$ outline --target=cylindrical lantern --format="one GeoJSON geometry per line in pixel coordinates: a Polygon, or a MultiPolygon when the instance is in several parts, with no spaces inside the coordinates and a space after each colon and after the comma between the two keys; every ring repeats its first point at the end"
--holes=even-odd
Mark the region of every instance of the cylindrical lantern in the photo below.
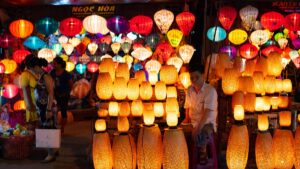
{"type": "Polygon", "coordinates": [[[130,127],[129,122],[127,118],[127,117],[122,116],[118,116],[117,125],[118,132],[122,133],[126,133],[128,132],[130,127]]]}
{"type": "Polygon", "coordinates": [[[268,116],[264,114],[259,114],[258,117],[258,127],[259,131],[267,131],[269,127],[269,123],[268,116]]]}
{"type": "Polygon", "coordinates": [[[98,48],[98,45],[96,43],[92,42],[93,43],[88,44],[88,49],[91,55],[94,55],[96,52],[98,48]]]}
{"type": "Polygon", "coordinates": [[[69,72],[73,71],[75,67],[75,64],[72,62],[66,62],[66,66],[65,70],[69,72]]]}
{"type": "Polygon", "coordinates": [[[140,100],[133,100],[131,106],[131,113],[133,117],[138,117],[142,116],[143,112],[143,102],[140,100]]]}
{"type": "Polygon", "coordinates": [[[289,111],[281,111],[279,114],[279,125],[283,127],[289,127],[291,124],[291,112],[289,111]]]}
{"type": "Polygon", "coordinates": [[[276,88],[275,83],[275,77],[273,76],[266,76],[264,80],[264,84],[265,92],[269,94],[273,94],[275,91],[275,86],[276,88]]]}
{"type": "Polygon", "coordinates": [[[175,67],[171,65],[164,65],[166,66],[162,66],[160,72],[160,80],[166,83],[167,85],[176,83],[177,81],[178,75],[177,71],[175,67]]]}
{"type": "Polygon", "coordinates": [[[112,87],[113,89],[113,95],[115,99],[120,100],[124,100],[127,96],[127,83],[125,79],[126,78],[120,77],[116,77],[112,87]]]}
{"type": "Polygon", "coordinates": [[[274,168],[273,163],[272,145],[273,143],[271,134],[268,132],[264,132],[262,133],[258,133],[256,138],[255,149],[255,153],[257,168],[260,169],[272,169],[274,168]]]}
{"type": "Polygon", "coordinates": [[[134,78],[135,79],[131,79],[128,81],[127,92],[127,96],[129,100],[134,100],[138,99],[139,95],[139,82],[138,80],[134,78]]]}
{"type": "Polygon", "coordinates": [[[264,104],[264,99],[261,97],[256,97],[255,106],[255,111],[264,111],[265,103],[264,104]]]}
{"type": "Polygon", "coordinates": [[[268,60],[267,58],[268,64],[268,75],[278,76],[280,75],[283,68],[282,64],[281,63],[281,55],[279,53],[275,52],[271,52],[268,56],[268,60]]]}
{"type": "Polygon", "coordinates": [[[244,115],[245,115],[244,111],[244,107],[241,105],[235,105],[233,110],[234,112],[233,111],[234,117],[234,119],[238,121],[240,121],[244,120],[244,115]]]}
{"type": "Polygon", "coordinates": [[[263,73],[259,71],[256,71],[254,72],[252,77],[254,81],[255,91],[256,94],[263,94],[265,93],[264,84],[264,77],[263,73]]]}
{"type": "Polygon", "coordinates": [[[155,117],[163,117],[164,115],[164,107],[162,102],[157,102],[153,103],[153,105],[154,113],[155,117]]]}
{"type": "Polygon", "coordinates": [[[140,70],[135,73],[135,77],[139,82],[140,85],[143,81],[146,81],[146,76],[144,71],[142,70],[140,70]]]}
{"type": "Polygon", "coordinates": [[[256,64],[255,71],[259,71],[263,73],[263,74],[265,77],[268,73],[268,62],[266,58],[264,57],[259,57],[256,62],[256,64]]]}
{"type": "Polygon", "coordinates": [[[151,82],[145,81],[141,83],[140,88],[140,96],[142,100],[150,100],[152,98],[153,92],[152,87],[150,83],[151,82]]]}
{"type": "Polygon", "coordinates": [[[281,108],[287,108],[289,104],[289,97],[287,96],[279,96],[279,103],[278,107],[281,108]]]}
{"type": "Polygon", "coordinates": [[[255,88],[253,78],[249,76],[241,76],[243,77],[239,77],[238,80],[239,84],[238,87],[239,85],[239,90],[245,92],[249,93],[253,93],[255,92],[255,88]]]}
{"type": "Polygon", "coordinates": [[[101,62],[99,66],[99,73],[104,72],[108,72],[110,75],[113,82],[115,79],[115,70],[114,63],[112,59],[113,58],[104,58],[101,62]]]}
{"type": "Polygon", "coordinates": [[[166,101],[166,109],[165,107],[167,115],[169,113],[177,113],[178,117],[180,115],[179,110],[179,106],[178,102],[176,98],[167,98],[166,101]]]}
{"type": "Polygon", "coordinates": [[[112,80],[109,74],[110,73],[105,72],[103,73],[99,73],[96,85],[96,91],[97,95],[100,99],[107,100],[111,98],[113,93],[113,85],[112,80]]]}
{"type": "Polygon", "coordinates": [[[243,105],[244,103],[244,93],[241,91],[237,91],[233,93],[232,98],[232,107],[233,109],[235,105],[243,105]]]}
{"type": "Polygon", "coordinates": [[[286,92],[292,92],[292,83],[290,79],[284,79],[283,81],[282,79],[282,83],[283,91],[286,92]]]}
{"type": "Polygon", "coordinates": [[[177,90],[175,86],[168,86],[167,89],[167,98],[173,98],[171,97],[176,98],[177,98],[177,90]]]}
{"type": "Polygon", "coordinates": [[[148,78],[151,85],[155,85],[158,80],[158,74],[154,71],[150,71],[152,72],[148,72],[148,77],[150,78],[148,78]]]}
{"type": "Polygon", "coordinates": [[[224,93],[228,95],[232,95],[234,92],[238,90],[238,80],[239,74],[237,69],[225,69],[224,73],[224,77],[222,79],[222,88],[224,93]]]}
{"type": "Polygon", "coordinates": [[[283,88],[282,79],[275,79],[275,92],[279,92],[278,93],[282,92],[283,88]]]}
{"type": "Polygon", "coordinates": [[[112,152],[109,134],[106,132],[102,133],[98,133],[94,134],[93,139],[93,158],[94,168],[97,169],[111,169],[113,164],[112,165],[113,161],[112,156],[113,158],[112,152]]]}
{"type": "Polygon", "coordinates": [[[127,83],[130,77],[129,69],[127,63],[119,63],[117,68],[116,69],[116,77],[122,77],[124,78],[127,83]]]}
{"type": "Polygon", "coordinates": [[[256,97],[255,93],[246,93],[244,96],[244,102],[243,104],[245,111],[250,112],[254,112],[255,110],[256,97]]]}
{"type": "Polygon", "coordinates": [[[119,103],[119,112],[118,116],[128,117],[129,116],[131,111],[130,110],[130,106],[129,102],[123,102],[119,103]]]}
{"type": "Polygon", "coordinates": [[[116,102],[114,102],[110,101],[109,104],[108,108],[109,116],[113,117],[117,117],[119,113],[120,108],[119,110],[119,104],[116,102]]]}
{"type": "MultiPolygon", "coordinates": [[[[294,146],[295,157],[295,161],[294,164],[296,169],[299,169],[300,167],[300,127],[298,126],[295,133],[294,146]]],[[[299,121],[299,114],[298,116],[298,123],[299,121]]]]}
{"type": "Polygon", "coordinates": [[[157,100],[164,100],[166,98],[167,94],[167,88],[165,83],[161,81],[160,81],[156,83],[155,86],[155,96],[157,100]]]}
{"type": "Polygon", "coordinates": [[[181,83],[186,90],[191,84],[190,76],[189,72],[184,72],[180,74],[179,77],[181,83]]]}
{"type": "Polygon", "coordinates": [[[106,117],[110,114],[109,113],[107,109],[104,109],[100,108],[97,113],[99,115],[97,116],[101,118],[102,117],[106,117]]]}
{"type": "Polygon", "coordinates": [[[20,20],[16,20],[11,23],[10,22],[9,29],[12,35],[18,38],[25,38],[29,36],[30,36],[30,35],[33,31],[33,25],[30,21],[22,19],[18,19],[20,20]]]}
{"type": "Polygon", "coordinates": [[[155,119],[153,106],[151,103],[151,106],[144,106],[143,113],[143,121],[146,126],[150,126],[154,124],[155,119]]]}

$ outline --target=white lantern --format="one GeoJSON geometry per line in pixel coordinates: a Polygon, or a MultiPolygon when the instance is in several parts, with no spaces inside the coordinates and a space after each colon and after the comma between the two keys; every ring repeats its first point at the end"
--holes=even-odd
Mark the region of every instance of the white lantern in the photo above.
{"type": "Polygon", "coordinates": [[[163,10],[157,11],[154,15],[154,20],[156,24],[160,31],[164,34],[168,31],[174,19],[174,14],[170,11],[165,9],[161,9],[163,10]]]}
{"type": "Polygon", "coordinates": [[[107,23],[105,18],[98,15],[92,15],[85,17],[83,21],[83,26],[84,28],[87,32],[95,34],[100,33],[103,35],[107,34],[109,31],[109,29],[107,27],[107,23]]]}
{"type": "Polygon", "coordinates": [[[194,47],[190,45],[184,44],[186,45],[181,46],[179,49],[179,54],[182,59],[184,64],[188,64],[190,61],[195,51],[194,47]]]}

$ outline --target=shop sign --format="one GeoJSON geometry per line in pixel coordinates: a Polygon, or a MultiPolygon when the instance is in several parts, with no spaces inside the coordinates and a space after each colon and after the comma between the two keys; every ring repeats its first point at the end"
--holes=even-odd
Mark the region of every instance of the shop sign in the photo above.
{"type": "Polygon", "coordinates": [[[90,6],[73,6],[72,9],[72,14],[76,16],[81,15],[89,15],[93,14],[102,15],[111,15],[115,14],[116,8],[116,6],[114,5],[94,5],[90,6]]]}
{"type": "Polygon", "coordinates": [[[272,2],[272,7],[278,8],[286,12],[300,12],[300,2],[298,1],[299,2],[295,1],[274,1],[276,2],[272,2]]]}

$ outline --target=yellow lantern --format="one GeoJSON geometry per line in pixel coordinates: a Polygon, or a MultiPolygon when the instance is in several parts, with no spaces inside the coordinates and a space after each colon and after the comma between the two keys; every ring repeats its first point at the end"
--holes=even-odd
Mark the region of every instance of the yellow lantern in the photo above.
{"type": "Polygon", "coordinates": [[[109,114],[107,109],[99,109],[97,113],[98,115],[98,117],[107,117],[108,115],[109,114]]]}
{"type": "Polygon", "coordinates": [[[149,60],[145,65],[145,70],[146,68],[147,72],[156,72],[158,74],[161,68],[161,66],[160,62],[159,62],[156,60],[149,60]]]}
{"type": "Polygon", "coordinates": [[[182,46],[179,49],[179,54],[182,59],[184,64],[188,64],[190,61],[195,51],[194,47],[190,45],[186,44],[182,46]]]}
{"type": "Polygon", "coordinates": [[[113,117],[117,117],[119,113],[119,104],[116,102],[110,101],[109,104],[108,108],[109,116],[113,117]]]}
{"type": "Polygon", "coordinates": [[[127,83],[125,79],[126,78],[120,77],[116,77],[112,87],[113,89],[113,95],[115,99],[120,100],[124,100],[127,96],[127,83]]]}
{"type": "Polygon", "coordinates": [[[239,86],[239,90],[244,92],[253,93],[255,92],[254,82],[252,77],[248,76],[242,76],[244,77],[240,77],[238,78],[239,86]]]}
{"type": "Polygon", "coordinates": [[[292,83],[290,79],[283,79],[282,82],[283,91],[286,92],[292,92],[292,83]]]}
{"type": "Polygon", "coordinates": [[[112,80],[109,74],[110,73],[105,72],[103,73],[99,73],[96,84],[96,91],[97,95],[100,99],[107,100],[111,98],[113,93],[113,85],[112,80]]]}
{"type": "Polygon", "coordinates": [[[264,111],[269,111],[271,107],[270,98],[269,96],[263,96],[262,99],[263,97],[264,107],[264,111]]]}
{"type": "Polygon", "coordinates": [[[149,81],[151,85],[155,85],[158,80],[158,74],[154,71],[150,71],[152,72],[148,72],[149,80],[149,81]]]}
{"type": "Polygon", "coordinates": [[[266,76],[264,80],[264,84],[265,92],[271,94],[273,94],[275,91],[275,86],[276,88],[275,83],[275,77],[273,76],[266,76]]]}
{"type": "Polygon", "coordinates": [[[121,43],[116,42],[111,44],[111,48],[114,54],[118,54],[119,51],[121,47],[121,43]]]}
{"type": "Polygon", "coordinates": [[[64,43],[66,44],[62,44],[63,47],[67,55],[69,55],[73,52],[74,48],[74,46],[73,45],[69,43],[64,43]]]}
{"type": "Polygon", "coordinates": [[[115,70],[114,63],[112,59],[113,58],[104,58],[99,65],[99,73],[106,72],[108,72],[110,75],[113,82],[115,79],[115,70]]]}
{"type": "Polygon", "coordinates": [[[103,35],[107,34],[109,31],[109,29],[107,27],[107,23],[105,18],[98,15],[93,14],[88,16],[83,19],[83,26],[86,31],[93,34],[101,33],[103,35]]]}
{"type": "Polygon", "coordinates": [[[255,60],[246,60],[245,72],[244,70],[243,75],[244,76],[252,76],[254,71],[255,71],[255,64],[256,66],[255,60]]]}
{"type": "Polygon", "coordinates": [[[178,102],[176,98],[167,98],[166,101],[166,109],[165,107],[167,115],[169,113],[173,113],[171,112],[176,113],[177,113],[178,118],[180,114],[179,111],[179,106],[178,102]]]}
{"type": "Polygon", "coordinates": [[[145,81],[141,83],[140,88],[140,96],[142,100],[150,100],[152,98],[153,92],[152,87],[150,83],[151,82],[145,81]]]}
{"type": "Polygon", "coordinates": [[[241,91],[237,91],[233,93],[232,98],[232,107],[233,109],[235,105],[243,105],[244,103],[244,93],[241,91]]]}
{"type": "Polygon", "coordinates": [[[258,117],[258,127],[259,131],[267,131],[269,127],[269,125],[268,116],[264,114],[259,114],[258,117]]]}
{"type": "Polygon", "coordinates": [[[48,63],[52,62],[53,60],[56,56],[56,52],[54,50],[46,48],[42,48],[44,49],[39,50],[38,55],[39,58],[42,58],[46,59],[48,63]]]}
{"type": "Polygon", "coordinates": [[[81,40],[75,37],[73,37],[69,39],[69,43],[72,44],[73,48],[74,47],[78,46],[81,42],[81,40]]]}
{"type": "Polygon", "coordinates": [[[119,112],[118,116],[128,117],[129,116],[131,111],[130,110],[130,106],[129,102],[123,102],[119,103],[119,112]]]}
{"type": "Polygon", "coordinates": [[[264,111],[265,106],[264,99],[261,97],[256,97],[255,106],[255,111],[264,111]]]}
{"type": "Polygon", "coordinates": [[[183,63],[182,59],[176,56],[174,57],[170,57],[167,61],[167,65],[173,65],[177,70],[177,72],[179,72],[183,64],[183,63]]]}
{"type": "Polygon", "coordinates": [[[271,134],[268,132],[259,132],[257,135],[256,139],[255,148],[255,153],[257,168],[260,169],[274,169],[273,159],[272,148],[273,143],[271,134]]]}
{"type": "Polygon", "coordinates": [[[267,59],[268,63],[268,75],[279,76],[280,76],[281,73],[283,69],[283,67],[281,63],[281,55],[279,53],[275,52],[271,52],[271,54],[270,52],[267,59]]]}
{"type": "Polygon", "coordinates": [[[275,92],[282,92],[283,87],[282,84],[282,80],[280,79],[275,79],[275,92]]]}
{"type": "Polygon", "coordinates": [[[216,75],[221,78],[224,76],[224,72],[226,68],[232,68],[233,65],[228,54],[223,53],[219,53],[216,61],[216,68],[215,66],[216,71],[216,75]]]}
{"type": "Polygon", "coordinates": [[[255,68],[255,71],[259,71],[263,73],[263,74],[265,77],[268,73],[268,65],[269,67],[267,59],[264,57],[259,57],[257,60],[255,68]]]}
{"type": "Polygon", "coordinates": [[[161,81],[158,81],[155,85],[155,96],[157,100],[164,100],[166,98],[167,94],[167,88],[165,83],[161,81]]]}
{"type": "Polygon", "coordinates": [[[160,72],[160,80],[164,82],[168,85],[173,84],[177,82],[178,75],[177,71],[175,67],[171,65],[164,65],[166,66],[162,66],[160,72]]]}
{"type": "Polygon", "coordinates": [[[239,45],[243,43],[247,40],[248,35],[247,32],[241,29],[236,29],[232,31],[231,31],[228,36],[229,41],[234,44],[237,45],[239,45]]]}
{"type": "Polygon", "coordinates": [[[240,121],[244,120],[244,107],[241,105],[235,105],[234,108],[234,113],[233,111],[234,117],[234,119],[238,121],[240,121]]]}
{"type": "Polygon", "coordinates": [[[159,118],[164,116],[164,107],[162,102],[155,102],[153,105],[154,113],[155,117],[158,117],[159,118]]]}
{"type": "Polygon", "coordinates": [[[169,29],[174,19],[174,15],[171,11],[164,9],[157,11],[154,15],[154,20],[157,26],[163,35],[164,34],[169,30],[169,29]]]}
{"type": "Polygon", "coordinates": [[[154,124],[155,119],[154,112],[152,104],[150,109],[149,107],[151,106],[146,106],[143,110],[143,119],[144,123],[146,126],[150,126],[154,124]]]}
{"type": "Polygon", "coordinates": [[[238,90],[238,80],[239,74],[237,69],[230,68],[232,69],[225,69],[224,73],[224,77],[222,79],[222,86],[223,92],[227,95],[231,95],[236,91],[238,90]]]}
{"type": "Polygon", "coordinates": [[[191,84],[190,76],[189,72],[182,72],[184,73],[180,73],[179,78],[181,83],[186,90],[191,84]]]}
{"type": "MultiPolygon", "coordinates": [[[[69,56],[64,54],[62,54],[58,57],[60,57],[66,62],[68,62],[69,58],[69,56]]],[[[74,64],[73,61],[72,63],[74,64]]]]}
{"type": "Polygon", "coordinates": [[[118,116],[117,125],[118,131],[121,133],[125,132],[125,133],[129,131],[130,125],[129,127],[129,122],[127,118],[128,117],[118,116]]]}
{"type": "Polygon", "coordinates": [[[135,77],[139,82],[140,85],[143,81],[147,81],[146,80],[145,72],[142,70],[140,70],[136,72],[134,77],[135,77]]]}
{"type": "Polygon", "coordinates": [[[131,106],[131,113],[133,117],[138,117],[142,116],[143,112],[143,107],[144,109],[143,104],[144,103],[140,100],[133,100],[131,106]]]}
{"type": "Polygon", "coordinates": [[[8,59],[4,59],[0,61],[0,63],[2,63],[5,67],[5,72],[3,73],[8,74],[13,73],[16,69],[17,68],[17,64],[14,60],[8,59]]]}
{"type": "Polygon", "coordinates": [[[98,119],[97,121],[96,119],[95,126],[95,130],[99,132],[102,132],[106,130],[106,121],[103,119],[98,119]]]}
{"type": "Polygon", "coordinates": [[[66,66],[65,70],[69,72],[72,72],[74,70],[75,66],[76,65],[72,62],[66,62],[66,66]]]}
{"type": "Polygon", "coordinates": [[[139,81],[137,79],[133,78],[132,80],[131,78],[128,82],[127,91],[127,96],[129,100],[134,100],[138,99],[139,95],[139,81]]]}
{"type": "Polygon", "coordinates": [[[264,77],[263,73],[259,71],[255,71],[253,74],[253,76],[252,76],[254,81],[255,91],[256,94],[263,94],[265,93],[264,86],[264,77]]]}
{"type": "Polygon", "coordinates": [[[116,69],[115,75],[117,76],[115,77],[123,77],[127,83],[130,77],[129,69],[127,63],[119,63],[116,69]]]}
{"type": "Polygon", "coordinates": [[[279,114],[279,125],[283,127],[289,127],[291,124],[291,112],[289,111],[281,111],[279,114]]]}
{"type": "Polygon", "coordinates": [[[243,104],[245,111],[250,112],[254,112],[255,110],[256,98],[256,94],[254,93],[246,93],[244,96],[244,102],[243,104]]]}
{"type": "Polygon", "coordinates": [[[168,126],[171,127],[176,127],[178,123],[178,116],[176,112],[169,112],[167,113],[166,114],[166,121],[168,126]]]}
{"type": "Polygon", "coordinates": [[[280,101],[278,97],[275,96],[270,98],[270,103],[272,107],[273,110],[277,110],[278,109],[279,101],[280,101]]]}
{"type": "Polygon", "coordinates": [[[169,43],[170,43],[172,47],[178,47],[180,43],[183,36],[183,34],[180,30],[176,29],[173,29],[167,32],[167,37],[169,41],[169,43]]]}
{"type": "Polygon", "coordinates": [[[93,43],[88,44],[88,49],[91,55],[94,55],[96,52],[98,48],[98,45],[96,43],[92,42],[93,43]]]}
{"type": "Polygon", "coordinates": [[[177,90],[175,86],[168,86],[167,89],[167,98],[173,98],[171,97],[176,98],[177,98],[177,90]]]}
{"type": "Polygon", "coordinates": [[[278,107],[281,108],[287,108],[289,103],[289,97],[287,96],[279,96],[279,103],[278,107]]]}
{"type": "Polygon", "coordinates": [[[93,150],[92,154],[94,166],[95,169],[111,169],[113,164],[112,153],[111,145],[109,136],[110,135],[106,132],[102,133],[95,133],[93,137],[93,150]]]}

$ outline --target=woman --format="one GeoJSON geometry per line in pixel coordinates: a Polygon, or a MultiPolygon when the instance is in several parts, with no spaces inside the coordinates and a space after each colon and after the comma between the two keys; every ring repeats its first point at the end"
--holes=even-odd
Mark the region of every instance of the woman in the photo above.
{"type": "Polygon", "coordinates": [[[55,84],[54,89],[54,95],[58,106],[61,112],[62,121],[61,122],[61,132],[63,135],[64,131],[64,128],[67,122],[67,116],[68,102],[70,97],[70,93],[72,88],[73,83],[71,74],[70,74],[65,70],[66,66],[66,62],[60,57],[56,57],[53,61],[53,64],[54,68],[51,72],[51,75],[53,79],[55,84]]]}

